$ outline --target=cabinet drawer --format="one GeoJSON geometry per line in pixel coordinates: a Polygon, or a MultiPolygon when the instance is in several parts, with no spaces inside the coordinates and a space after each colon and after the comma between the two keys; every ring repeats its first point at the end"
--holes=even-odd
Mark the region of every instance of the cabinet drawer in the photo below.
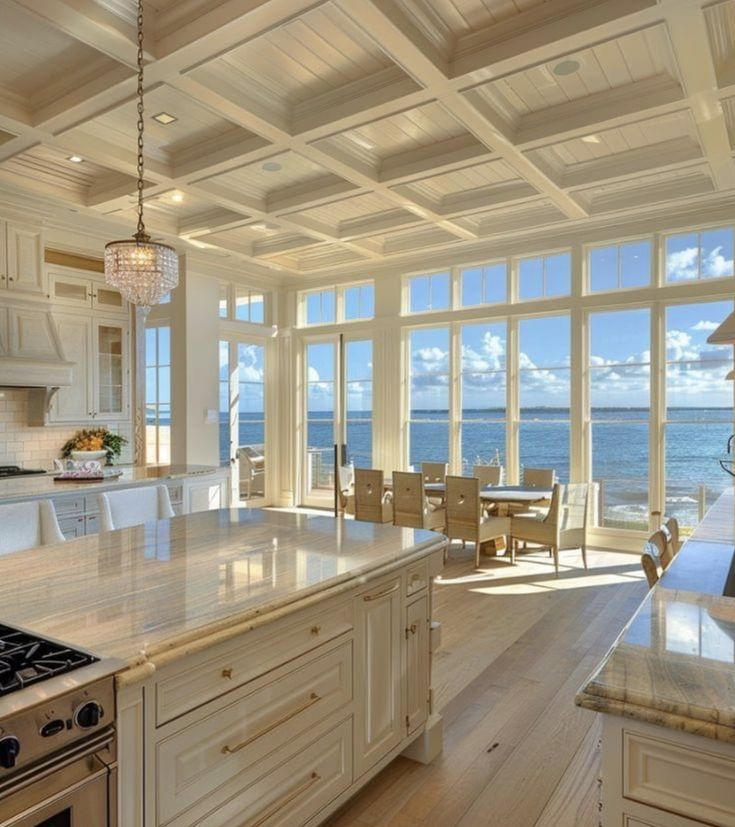
{"type": "Polygon", "coordinates": [[[85,520],[84,516],[69,516],[65,517],[59,517],[58,521],[61,532],[67,540],[84,536],[86,531],[85,524],[85,520]]]}
{"type": "Polygon", "coordinates": [[[307,822],[350,786],[352,778],[351,753],[351,720],[347,720],[267,774],[198,823],[199,827],[297,827],[307,822]]]}
{"type": "Polygon", "coordinates": [[[624,732],[624,755],[623,794],[626,798],[696,819],[702,822],[720,827],[735,827],[735,759],[717,753],[681,745],[631,732],[624,732]]]}
{"type": "Polygon", "coordinates": [[[258,629],[193,657],[187,658],[183,664],[175,664],[162,671],[156,689],[157,726],[161,725],[256,678],[346,632],[353,629],[351,605],[346,603],[329,611],[313,615],[298,622],[282,622],[258,629]]]}
{"type": "Polygon", "coordinates": [[[422,560],[421,562],[407,569],[406,594],[410,596],[419,592],[427,587],[429,582],[427,562],[422,560]]]}
{"type": "Polygon", "coordinates": [[[238,778],[250,768],[258,767],[266,755],[287,746],[300,735],[328,716],[344,708],[352,700],[352,643],[348,642],[223,707],[219,705],[199,720],[160,742],[157,747],[157,781],[159,822],[165,824],[206,797],[208,807],[232,794],[231,786],[238,787],[238,778]]]}
{"type": "Polygon", "coordinates": [[[54,498],[53,502],[57,515],[68,515],[85,513],[85,497],[81,496],[73,496],[54,498]]]}
{"type": "Polygon", "coordinates": [[[99,495],[95,494],[93,495],[86,495],[84,509],[87,514],[95,514],[99,512],[99,495]]]}

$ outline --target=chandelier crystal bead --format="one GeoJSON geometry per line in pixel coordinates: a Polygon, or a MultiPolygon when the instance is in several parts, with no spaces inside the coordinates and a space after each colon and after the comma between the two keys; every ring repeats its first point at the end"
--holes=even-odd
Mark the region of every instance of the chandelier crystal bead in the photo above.
{"type": "Polygon", "coordinates": [[[145,312],[158,303],[178,284],[178,257],[175,250],[170,246],[152,241],[145,229],[143,217],[144,163],[143,38],[143,2],[138,1],[137,35],[138,48],[137,59],[138,76],[137,93],[137,212],[138,216],[137,231],[131,239],[109,242],[105,247],[104,269],[106,282],[120,291],[124,298],[145,312]]]}

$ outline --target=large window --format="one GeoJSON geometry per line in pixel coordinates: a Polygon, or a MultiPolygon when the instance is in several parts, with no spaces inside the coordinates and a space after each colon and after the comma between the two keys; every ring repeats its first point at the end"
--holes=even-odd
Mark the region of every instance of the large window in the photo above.
{"type": "Polygon", "coordinates": [[[519,326],[519,377],[520,417],[519,434],[521,474],[524,468],[553,468],[561,482],[569,479],[570,412],[570,318],[566,315],[521,319],[519,326]]]}
{"type": "Polygon", "coordinates": [[[523,300],[569,295],[571,291],[571,256],[568,252],[544,256],[518,259],[518,299],[523,300]]]}
{"type": "Polygon", "coordinates": [[[266,296],[262,290],[253,289],[240,284],[228,282],[220,282],[218,314],[221,319],[248,322],[252,324],[264,324],[266,320],[266,296]]]}
{"type": "Polygon", "coordinates": [[[733,429],[733,385],[724,379],[732,366],[732,346],[720,347],[706,344],[707,337],[733,309],[732,301],[669,306],[666,311],[666,405],[665,454],[666,512],[679,518],[685,531],[693,527],[713,500],[732,480],[719,467],[717,459],[725,455],[727,440],[733,429]]]}
{"type": "Polygon", "coordinates": [[[441,310],[448,310],[451,306],[451,278],[449,272],[440,272],[435,274],[415,276],[408,280],[408,308],[411,313],[418,313],[441,310]]]}
{"type": "Polygon", "coordinates": [[[668,236],[665,241],[666,280],[670,282],[688,281],[702,279],[733,276],[733,227],[728,227],[702,231],[668,236]]]}
{"type": "Polygon", "coordinates": [[[409,464],[416,467],[423,461],[436,461],[447,462],[449,458],[449,412],[450,332],[448,327],[419,329],[410,331],[408,339],[410,384],[409,389],[409,464]]]}
{"type": "Polygon", "coordinates": [[[506,467],[506,350],[507,326],[505,322],[481,324],[468,324],[461,327],[461,421],[460,428],[462,473],[471,473],[474,464],[496,463],[506,467]]]}
{"type": "Polygon", "coordinates": [[[156,326],[146,328],[145,362],[146,366],[146,462],[150,464],[168,464],[171,460],[171,350],[170,346],[171,330],[170,326],[156,326]]]}
{"type": "Polygon", "coordinates": [[[591,292],[596,292],[649,286],[651,278],[651,242],[647,240],[640,240],[617,245],[595,247],[588,250],[588,264],[589,288],[591,292]]]}
{"type": "Polygon", "coordinates": [[[348,460],[356,466],[370,468],[372,464],[372,340],[351,340],[344,343],[345,365],[346,439],[348,460]]]}
{"type": "Polygon", "coordinates": [[[589,386],[592,477],[599,485],[599,521],[604,526],[644,530],[648,528],[649,495],[650,345],[650,310],[644,308],[610,312],[591,313],[589,320],[589,386]]]}

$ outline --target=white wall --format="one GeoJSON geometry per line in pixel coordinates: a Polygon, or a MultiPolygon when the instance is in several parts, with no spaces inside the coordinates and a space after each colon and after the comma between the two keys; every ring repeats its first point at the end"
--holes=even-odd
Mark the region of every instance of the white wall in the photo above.
{"type": "Polygon", "coordinates": [[[187,265],[186,256],[180,258],[180,286],[173,292],[171,304],[172,340],[172,463],[177,464],[219,465],[218,394],[219,282],[214,278],[193,272],[187,265]]]}

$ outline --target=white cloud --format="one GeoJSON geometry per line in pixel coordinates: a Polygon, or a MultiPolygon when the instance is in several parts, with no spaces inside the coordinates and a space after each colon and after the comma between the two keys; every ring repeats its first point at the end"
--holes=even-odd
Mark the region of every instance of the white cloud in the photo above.
{"type": "Polygon", "coordinates": [[[710,251],[702,260],[702,271],[705,276],[717,277],[722,276],[729,276],[733,274],[733,260],[725,258],[722,254],[722,245],[710,251]]]}
{"type": "Polygon", "coordinates": [[[671,253],[667,255],[667,274],[669,279],[674,280],[685,280],[697,278],[697,264],[699,251],[699,247],[690,247],[683,250],[671,253]]]}
{"type": "Polygon", "coordinates": [[[719,326],[718,323],[712,321],[700,320],[689,329],[699,331],[711,331],[715,330],[719,326]]]}

